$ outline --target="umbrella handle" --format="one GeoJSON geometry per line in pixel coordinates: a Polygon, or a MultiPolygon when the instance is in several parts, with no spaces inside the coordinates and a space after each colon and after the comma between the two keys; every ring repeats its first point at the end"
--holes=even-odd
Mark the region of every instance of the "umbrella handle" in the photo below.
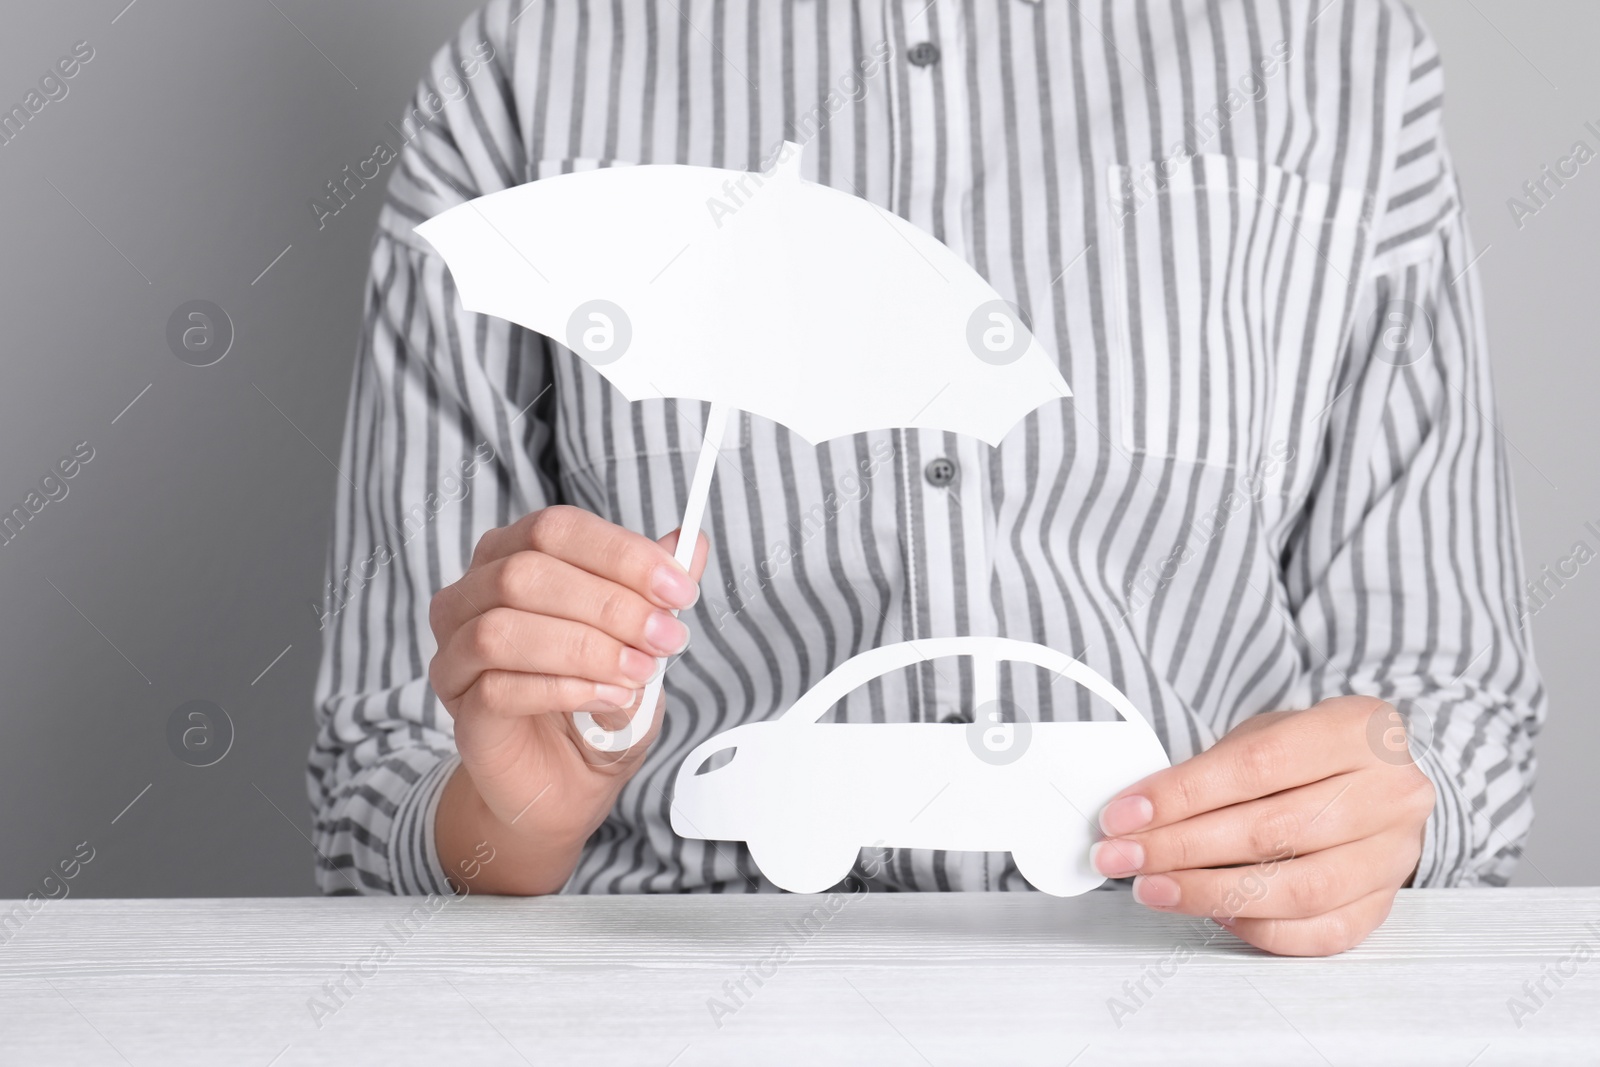
{"type": "MultiPolygon", "coordinates": [[[[717,459],[731,408],[727,405],[714,402],[709,405],[704,428],[704,438],[691,483],[674,558],[687,571],[691,566],[702,523],[717,459]]],[[[617,731],[607,731],[587,712],[574,712],[574,721],[585,742],[599,751],[615,752],[628,750],[644,738],[653,724],[668,658],[657,659],[657,671],[644,690],[638,709],[626,727],[617,731]]]]}

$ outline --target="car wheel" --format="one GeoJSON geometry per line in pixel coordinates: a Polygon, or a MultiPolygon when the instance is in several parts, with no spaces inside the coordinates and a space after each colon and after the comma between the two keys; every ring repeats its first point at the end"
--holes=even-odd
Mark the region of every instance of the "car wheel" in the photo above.
{"type": "Polygon", "coordinates": [[[819,893],[832,888],[848,876],[860,851],[856,845],[838,845],[815,841],[789,841],[781,844],[751,841],[748,845],[752,857],[764,876],[780,888],[797,893],[819,893]]]}
{"type": "Polygon", "coordinates": [[[1082,865],[1075,864],[1072,857],[1059,846],[1032,846],[1012,851],[1012,858],[1019,872],[1034,888],[1049,895],[1064,897],[1077,895],[1093,889],[1106,880],[1089,866],[1085,855],[1082,865]]]}

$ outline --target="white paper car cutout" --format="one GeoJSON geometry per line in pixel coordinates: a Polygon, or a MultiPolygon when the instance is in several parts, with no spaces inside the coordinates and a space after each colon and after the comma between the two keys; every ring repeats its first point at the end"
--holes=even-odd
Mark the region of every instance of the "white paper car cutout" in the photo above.
{"type": "Polygon", "coordinates": [[[1055,896],[1078,895],[1105,881],[1088,860],[1099,810],[1121,789],[1170,763],[1150,724],[1119,690],[1084,664],[1046,645],[982,635],[905,642],[869,650],[836,667],[776,720],[742,725],[712,737],[689,753],[678,773],[671,811],[672,828],[683,837],[747,842],[754,861],[773,884],[794,892],[823,892],[848,875],[862,846],[1011,852],[1020,874],[1037,889],[1055,896]],[[872,679],[927,659],[974,656],[978,677],[1001,661],[1029,662],[1083,686],[1115,707],[1123,722],[818,723],[841,698],[872,679]],[[712,757],[732,750],[713,770],[712,757]]]}

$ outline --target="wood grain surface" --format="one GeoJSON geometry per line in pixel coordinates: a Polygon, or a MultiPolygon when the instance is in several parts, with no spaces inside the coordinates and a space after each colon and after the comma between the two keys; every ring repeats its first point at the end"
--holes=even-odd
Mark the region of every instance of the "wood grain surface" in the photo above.
{"type": "Polygon", "coordinates": [[[1147,912],[1120,891],[1061,900],[1034,894],[838,894],[834,897],[725,896],[394,899],[64,900],[0,928],[0,1063],[69,1065],[536,1064],[610,1063],[681,1067],[705,1064],[1099,1064],[1452,1065],[1600,1063],[1600,889],[1407,890],[1386,925],[1357,950],[1328,960],[1277,959],[1248,948],[1213,924],[1147,912]]]}

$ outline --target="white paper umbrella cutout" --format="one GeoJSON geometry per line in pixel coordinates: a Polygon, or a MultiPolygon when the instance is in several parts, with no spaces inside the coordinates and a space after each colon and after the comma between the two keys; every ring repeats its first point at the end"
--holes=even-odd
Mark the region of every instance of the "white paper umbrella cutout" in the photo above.
{"type": "Polygon", "coordinates": [[[677,775],[671,810],[672,829],[684,837],[747,842],[753,859],[770,882],[793,892],[821,892],[847,876],[863,846],[1011,852],[1019,872],[1037,889],[1056,896],[1078,895],[1105,881],[1088,859],[1099,810],[1127,785],[1170,764],[1152,727],[1120,691],[1081,662],[1044,645],[986,635],[903,642],[863,652],[833,670],[778,719],[741,725],[712,737],[688,754],[677,775]],[[975,677],[989,677],[999,661],[1030,662],[1083,686],[1112,705],[1123,722],[987,722],[982,699],[976,723],[817,723],[847,693],[875,678],[928,659],[975,656],[975,677]]]}
{"type": "MultiPolygon", "coordinates": [[[[1029,411],[1071,393],[1057,367],[1014,310],[972,267],[932,236],[869,202],[800,177],[801,147],[787,143],[766,175],[684,165],[646,165],[593,170],[543,179],[457,205],[415,228],[444,257],[466,309],[504,318],[568,344],[631,401],[668,397],[709,402],[704,438],[686,504],[676,559],[687,568],[696,542],[724,428],[731,411],[742,409],[782,424],[811,443],[879,428],[928,428],[970,435],[996,445],[1029,411]]],[[[644,738],[652,723],[662,679],[659,669],[627,729],[609,733],[584,712],[575,716],[586,740],[599,750],[622,751],[644,738]]]]}

